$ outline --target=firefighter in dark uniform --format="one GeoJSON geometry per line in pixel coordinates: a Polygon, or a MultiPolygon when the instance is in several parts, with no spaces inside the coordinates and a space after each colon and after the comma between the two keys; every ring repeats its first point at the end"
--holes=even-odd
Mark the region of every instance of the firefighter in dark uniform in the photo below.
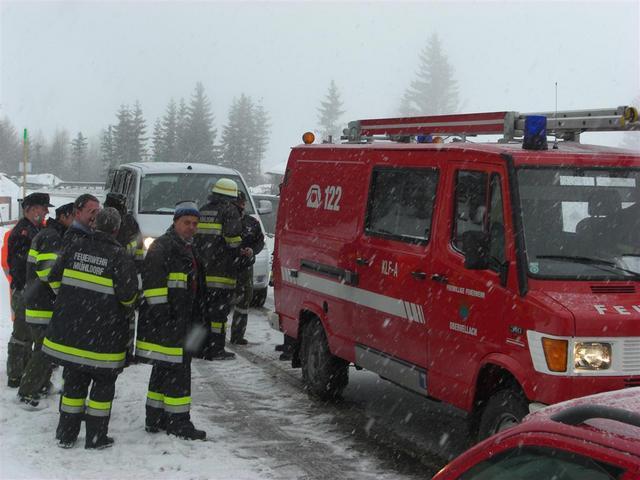
{"type": "Polygon", "coordinates": [[[154,241],[149,248],[143,263],[142,277],[144,298],[140,308],[136,345],[136,355],[142,361],[153,364],[147,394],[145,428],[148,433],[156,433],[164,429],[169,434],[190,440],[205,440],[206,432],[195,428],[190,417],[191,395],[191,352],[187,351],[187,337],[194,323],[199,322],[193,318],[197,305],[198,292],[203,286],[198,263],[192,247],[193,237],[197,229],[199,214],[196,203],[184,200],[176,205],[173,224],[165,233],[154,241]]]}
{"type": "Polygon", "coordinates": [[[65,246],[70,243],[74,242],[75,240],[82,239],[88,235],[92,235],[97,214],[100,210],[99,200],[94,196],[90,194],[81,194],[74,202],[74,219],[71,225],[66,232],[63,241],[65,246]]]}
{"type": "Polygon", "coordinates": [[[208,203],[200,208],[201,215],[195,240],[195,245],[203,264],[205,274],[206,288],[203,297],[203,317],[210,330],[209,337],[205,343],[202,357],[208,360],[226,360],[235,358],[235,354],[225,350],[226,330],[227,317],[230,311],[237,278],[237,266],[242,238],[242,224],[240,214],[234,203],[237,198],[238,190],[236,182],[227,178],[221,178],[214,185],[208,199],[208,203]]]}
{"type": "Polygon", "coordinates": [[[49,285],[49,274],[51,269],[62,249],[62,240],[65,232],[73,220],[73,202],[55,209],[56,217],[48,219],[46,227],[35,236],[31,243],[30,254],[36,258],[36,262],[27,262],[27,277],[24,295],[26,319],[34,341],[34,350],[24,372],[18,393],[20,401],[27,406],[34,408],[38,406],[40,397],[45,396],[49,393],[52,368],[51,363],[41,350],[46,328],[53,314],[55,295],[49,285]]]}
{"type": "MultiPolygon", "coordinates": [[[[116,239],[134,261],[136,265],[138,272],[141,272],[144,257],[143,242],[139,225],[133,215],[128,212],[126,205],[126,197],[122,194],[110,192],[106,196],[104,207],[113,207],[120,213],[121,219],[121,225],[116,239]]],[[[128,362],[134,362],[134,346],[136,314],[134,310],[129,312],[130,337],[128,352],[128,362]]]]}
{"type": "Polygon", "coordinates": [[[8,385],[11,389],[19,387],[26,366],[30,358],[33,346],[33,339],[25,318],[24,291],[26,279],[27,262],[36,263],[36,255],[30,255],[30,246],[33,239],[42,227],[46,215],[50,206],[49,195],[44,193],[33,193],[23,198],[22,205],[24,215],[14,227],[8,239],[8,256],[9,272],[12,278],[10,286],[11,292],[11,307],[13,311],[13,330],[8,345],[7,367],[8,385]]]}
{"type": "Polygon", "coordinates": [[[248,317],[248,310],[250,306],[253,294],[253,265],[255,261],[255,256],[261,252],[264,247],[264,236],[259,221],[245,213],[246,199],[245,193],[239,190],[236,204],[242,217],[242,240],[238,262],[238,273],[235,294],[237,300],[234,309],[230,340],[231,344],[245,345],[249,342],[244,338],[248,317]]]}
{"type": "Polygon", "coordinates": [[[54,311],[41,349],[56,363],[64,366],[63,377],[64,385],[60,403],[60,417],[55,436],[61,448],[70,448],[75,444],[83,418],[86,424],[85,449],[100,449],[110,447],[114,441],[107,433],[117,376],[125,365],[128,326],[125,309],[133,306],[138,296],[138,282],[134,264],[114,238],[120,225],[120,216],[114,208],[105,208],[98,213],[95,220],[95,231],[92,236],[84,235],[66,246],[49,273],[50,285],[57,293],[54,311]]]}
{"type": "Polygon", "coordinates": [[[137,266],[141,268],[144,256],[143,241],[140,228],[136,220],[132,214],[128,212],[126,204],[126,197],[122,194],[110,192],[106,196],[104,207],[113,207],[120,213],[121,219],[121,226],[116,239],[125,249],[128,255],[135,260],[137,266]]]}

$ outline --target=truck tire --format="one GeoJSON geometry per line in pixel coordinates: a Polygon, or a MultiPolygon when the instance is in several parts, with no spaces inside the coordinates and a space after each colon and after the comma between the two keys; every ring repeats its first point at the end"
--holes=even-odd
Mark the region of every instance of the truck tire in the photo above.
{"type": "Polygon", "coordinates": [[[348,362],[331,354],[322,324],[317,320],[313,320],[305,325],[303,332],[300,355],[303,382],[308,392],[323,400],[329,400],[339,398],[342,392],[348,383],[348,362]]]}
{"type": "Polygon", "coordinates": [[[485,407],[480,414],[477,437],[478,442],[498,432],[516,425],[529,413],[528,404],[526,399],[521,392],[512,389],[504,389],[496,392],[489,398],[485,407]]]}
{"type": "Polygon", "coordinates": [[[267,288],[263,288],[265,289],[254,290],[251,302],[251,306],[256,307],[263,307],[266,301],[267,295],[267,288]]]}

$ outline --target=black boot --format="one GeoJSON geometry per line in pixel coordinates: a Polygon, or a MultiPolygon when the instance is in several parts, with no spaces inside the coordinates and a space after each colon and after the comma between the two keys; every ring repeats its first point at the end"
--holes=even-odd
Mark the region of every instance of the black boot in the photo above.
{"type": "Polygon", "coordinates": [[[174,421],[169,421],[167,425],[167,429],[166,431],[168,435],[173,435],[186,440],[206,440],[206,431],[196,429],[191,420],[186,420],[174,421]]]}
{"type": "Polygon", "coordinates": [[[145,427],[145,431],[149,433],[157,433],[161,431],[166,430],[167,426],[167,416],[165,412],[160,409],[147,406],[146,409],[145,427]]]}
{"type": "Polygon", "coordinates": [[[56,431],[56,440],[58,440],[58,445],[62,448],[70,448],[74,446],[79,433],[83,416],[82,414],[72,414],[64,412],[60,412],[59,422],[56,431]]]}
{"type": "Polygon", "coordinates": [[[89,443],[85,443],[85,449],[93,449],[100,450],[112,447],[115,441],[112,437],[105,435],[105,436],[98,438],[96,442],[89,443]]]}
{"type": "Polygon", "coordinates": [[[235,359],[235,353],[227,351],[223,349],[219,349],[215,350],[212,350],[206,353],[204,358],[207,360],[230,360],[235,359]]]}
{"type": "Polygon", "coordinates": [[[92,415],[86,415],[85,419],[86,427],[85,449],[103,449],[111,447],[114,443],[114,439],[108,436],[107,437],[109,417],[96,417],[92,415]]]}

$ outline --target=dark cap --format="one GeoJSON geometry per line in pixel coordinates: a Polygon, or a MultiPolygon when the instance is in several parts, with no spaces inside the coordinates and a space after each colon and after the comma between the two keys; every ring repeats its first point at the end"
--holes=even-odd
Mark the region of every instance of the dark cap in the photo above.
{"type": "Polygon", "coordinates": [[[127,213],[126,202],[126,196],[122,194],[113,192],[109,192],[106,196],[104,204],[105,207],[111,207],[116,209],[121,215],[125,215],[127,213]]]}
{"type": "Polygon", "coordinates": [[[57,218],[64,215],[67,216],[72,214],[73,213],[74,203],[72,202],[63,205],[55,209],[55,213],[56,217],[57,218]]]}
{"type": "Polygon", "coordinates": [[[38,205],[48,207],[52,207],[55,205],[50,204],[50,198],[49,194],[36,192],[26,196],[22,202],[22,209],[32,206],[38,205]]]}
{"type": "Polygon", "coordinates": [[[239,190],[238,189],[237,202],[237,203],[246,202],[247,199],[245,194],[243,191],[239,190]]]}
{"type": "Polygon", "coordinates": [[[183,201],[176,203],[174,215],[174,220],[187,215],[193,216],[200,217],[200,213],[197,206],[195,202],[189,200],[187,201],[183,201]]]}
{"type": "Polygon", "coordinates": [[[104,204],[105,207],[112,207],[118,209],[125,205],[126,201],[126,197],[122,194],[113,192],[108,192],[104,204]]]}

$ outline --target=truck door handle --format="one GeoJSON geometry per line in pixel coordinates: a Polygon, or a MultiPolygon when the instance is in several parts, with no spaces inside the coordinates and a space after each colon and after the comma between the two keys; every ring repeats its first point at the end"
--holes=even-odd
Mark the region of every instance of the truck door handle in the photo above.
{"type": "Polygon", "coordinates": [[[368,259],[359,257],[357,258],[356,259],[356,263],[359,265],[364,265],[368,266],[369,264],[369,263],[368,259]]]}
{"type": "Polygon", "coordinates": [[[427,274],[425,272],[419,271],[412,271],[411,273],[413,277],[417,279],[422,280],[426,279],[427,274]]]}
{"type": "Polygon", "coordinates": [[[446,276],[439,274],[433,274],[431,277],[432,280],[436,282],[444,284],[448,283],[448,280],[446,276]]]}

